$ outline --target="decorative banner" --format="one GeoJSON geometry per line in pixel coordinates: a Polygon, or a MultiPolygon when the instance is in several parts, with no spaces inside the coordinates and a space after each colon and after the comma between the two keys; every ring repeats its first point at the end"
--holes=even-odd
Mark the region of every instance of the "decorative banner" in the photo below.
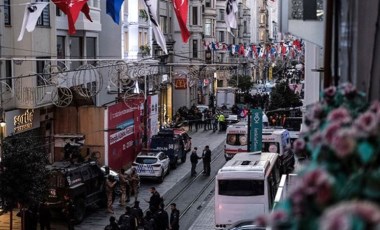
{"type": "Polygon", "coordinates": [[[36,26],[37,22],[37,21],[45,7],[48,5],[48,2],[35,2],[37,3],[32,3],[27,5],[25,8],[24,16],[21,31],[17,41],[21,41],[23,38],[25,29],[29,32],[33,32],[36,26]]]}
{"type": "Polygon", "coordinates": [[[176,89],[187,89],[187,79],[185,78],[177,78],[179,79],[174,79],[175,90],[176,89]]]}
{"type": "Polygon", "coordinates": [[[249,151],[261,151],[262,149],[262,129],[263,125],[262,118],[263,115],[262,110],[258,109],[251,109],[250,122],[249,126],[250,138],[250,147],[249,151]]]}

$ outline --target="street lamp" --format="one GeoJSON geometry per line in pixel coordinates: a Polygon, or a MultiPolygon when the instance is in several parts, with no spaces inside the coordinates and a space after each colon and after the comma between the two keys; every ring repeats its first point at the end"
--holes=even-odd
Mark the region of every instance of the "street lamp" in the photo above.
{"type": "Polygon", "coordinates": [[[0,154],[0,162],[2,161],[3,157],[3,137],[4,127],[6,126],[6,122],[2,119],[0,121],[0,146],[1,147],[0,154]]]}

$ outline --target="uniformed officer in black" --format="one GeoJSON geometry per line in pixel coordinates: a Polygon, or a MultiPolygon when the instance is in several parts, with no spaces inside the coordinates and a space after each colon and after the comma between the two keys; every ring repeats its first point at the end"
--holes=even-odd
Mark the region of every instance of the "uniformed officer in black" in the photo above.
{"type": "Polygon", "coordinates": [[[176,205],[175,203],[171,203],[171,209],[170,220],[170,224],[169,229],[174,230],[179,230],[179,216],[180,214],[178,209],[176,209],[176,205]]]}

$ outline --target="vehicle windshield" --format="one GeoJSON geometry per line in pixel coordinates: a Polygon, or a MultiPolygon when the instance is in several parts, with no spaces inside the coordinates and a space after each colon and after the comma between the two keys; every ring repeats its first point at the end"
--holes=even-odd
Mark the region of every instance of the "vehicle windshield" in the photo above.
{"type": "Polygon", "coordinates": [[[284,128],[288,130],[289,131],[300,131],[301,126],[302,122],[302,117],[298,117],[290,118],[291,117],[287,118],[286,119],[284,123],[284,128]]]}
{"type": "Polygon", "coordinates": [[[259,196],[264,195],[264,181],[262,180],[219,180],[218,183],[219,195],[232,196],[259,196]]]}
{"type": "Polygon", "coordinates": [[[66,181],[62,174],[58,173],[51,173],[49,176],[49,184],[51,188],[58,187],[56,188],[61,188],[65,187],[65,183],[66,181]]]}
{"type": "Polygon", "coordinates": [[[141,157],[137,157],[136,160],[137,163],[142,164],[153,164],[157,162],[157,159],[155,158],[149,158],[141,157]]]}
{"type": "Polygon", "coordinates": [[[243,146],[247,145],[247,135],[245,134],[228,134],[227,137],[226,141],[228,145],[239,146],[243,146]]]}

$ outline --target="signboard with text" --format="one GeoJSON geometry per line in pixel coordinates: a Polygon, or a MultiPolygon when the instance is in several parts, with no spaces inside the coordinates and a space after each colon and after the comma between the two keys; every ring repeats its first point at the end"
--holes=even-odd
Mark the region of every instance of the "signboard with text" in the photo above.
{"type": "Polygon", "coordinates": [[[258,109],[251,109],[250,120],[250,126],[249,124],[250,130],[249,129],[250,135],[250,147],[249,151],[261,151],[262,149],[262,126],[263,128],[262,119],[262,110],[258,109]]]}

